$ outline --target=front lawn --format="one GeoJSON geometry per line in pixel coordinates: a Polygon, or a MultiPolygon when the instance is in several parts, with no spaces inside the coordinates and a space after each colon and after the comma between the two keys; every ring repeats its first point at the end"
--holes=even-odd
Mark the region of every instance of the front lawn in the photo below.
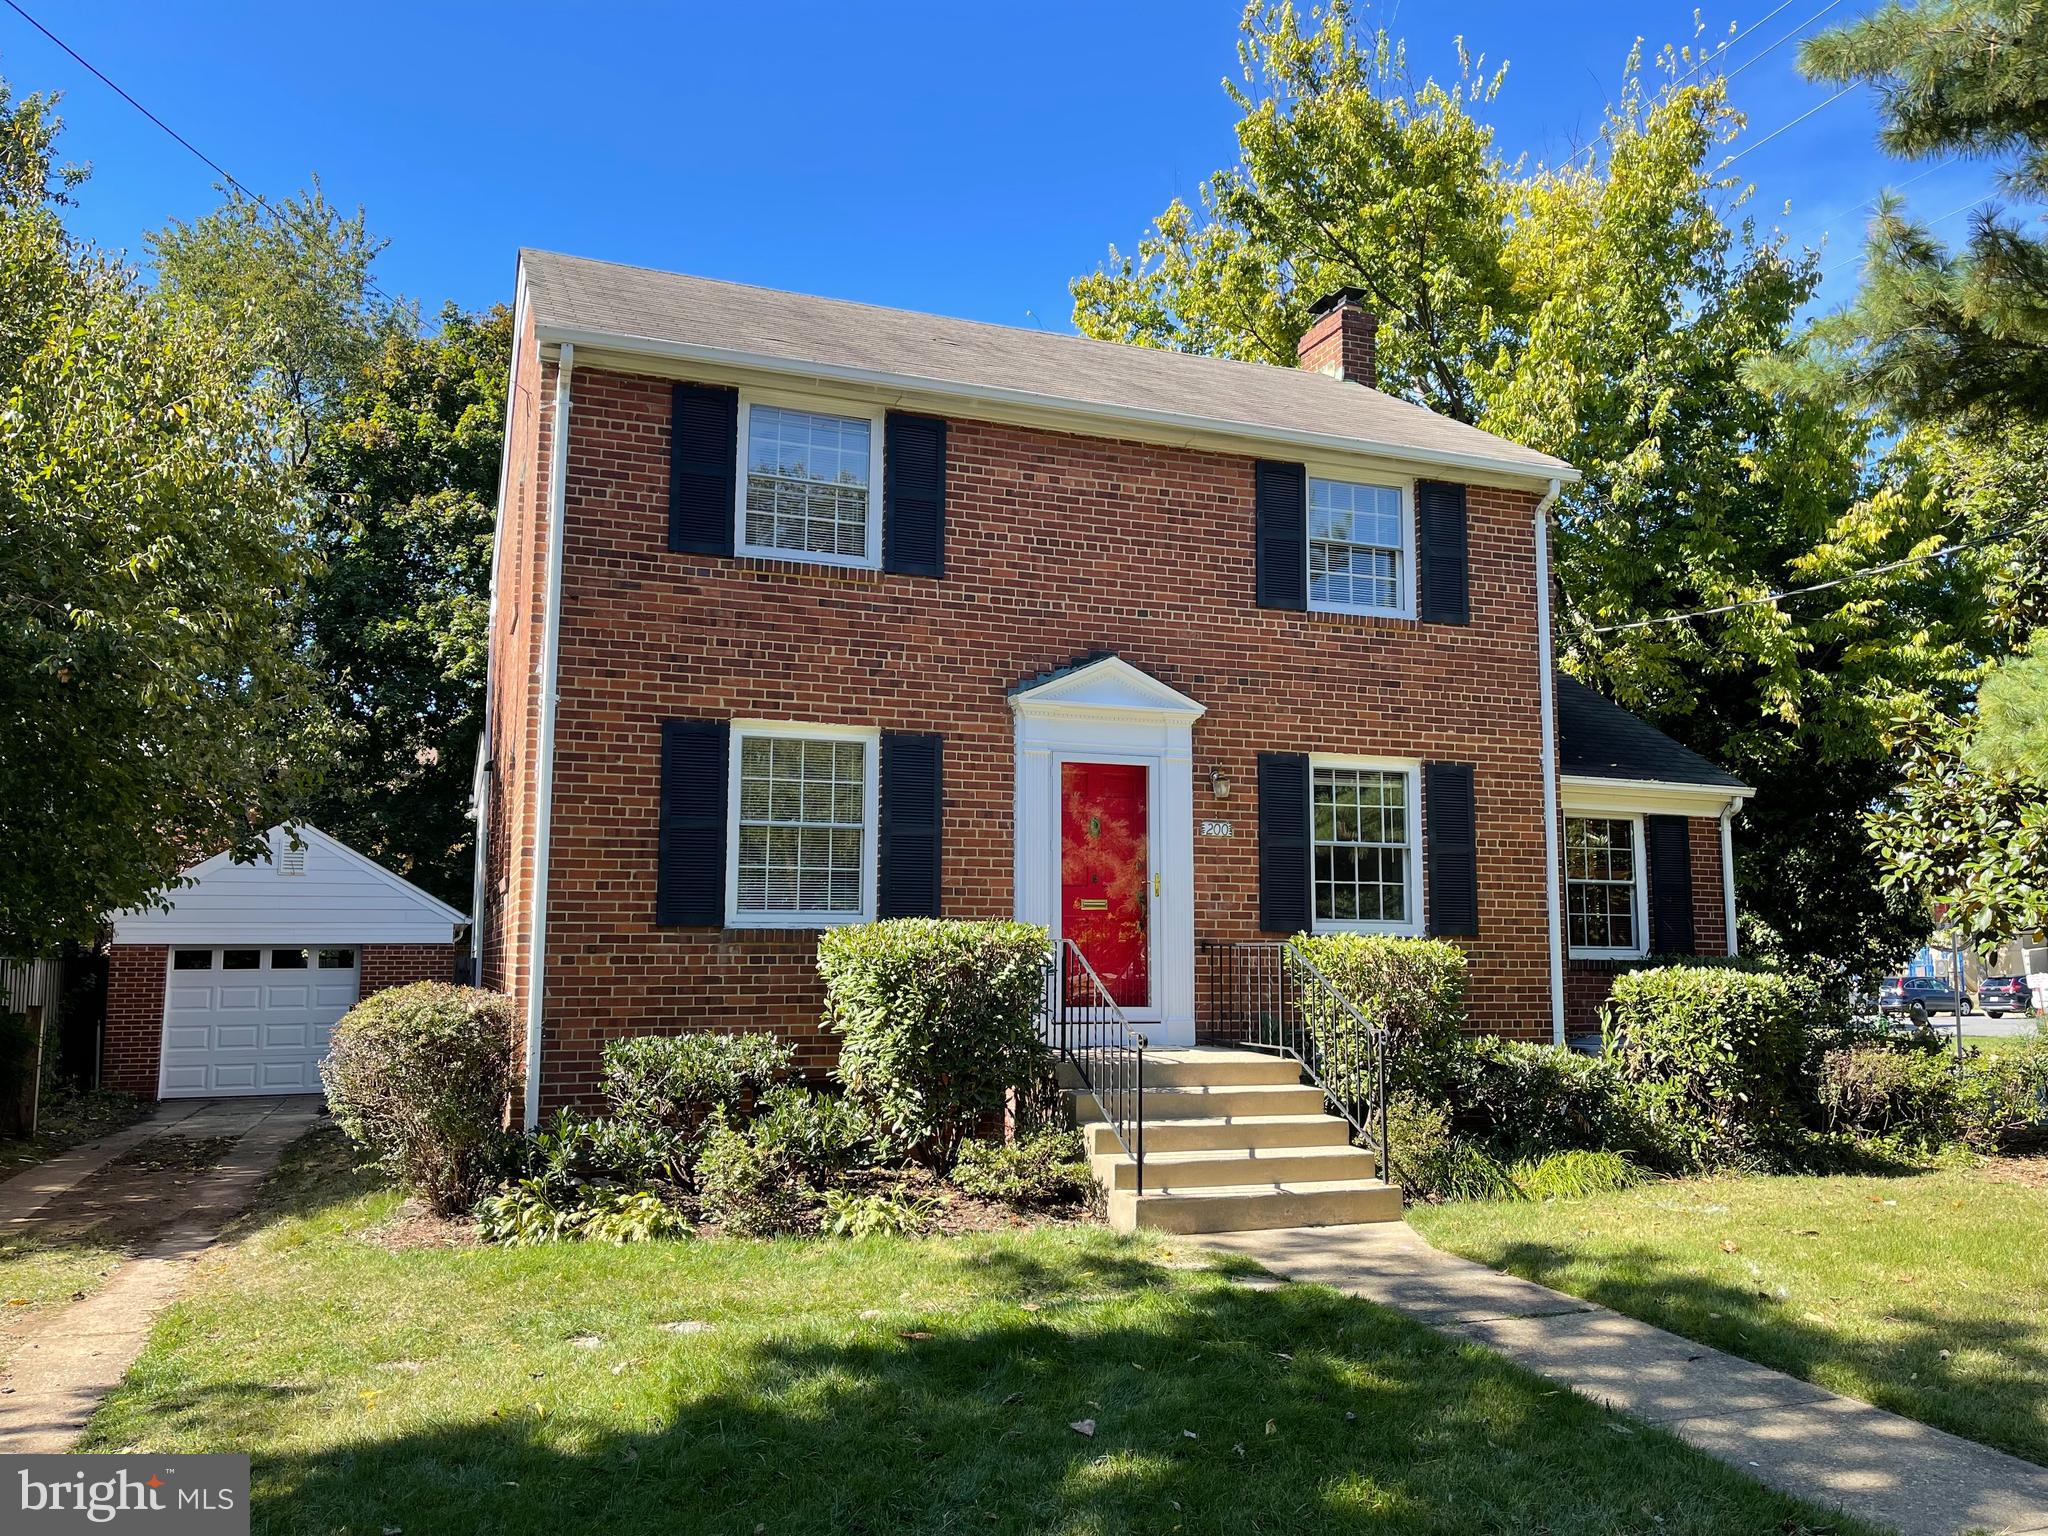
{"type": "Polygon", "coordinates": [[[391,1245],[396,1199],[349,1174],[334,1137],[323,1134],[294,1152],[245,1243],[204,1266],[192,1294],[164,1317],[138,1366],[93,1422],[83,1449],[246,1450],[255,1458],[255,1529],[268,1532],[604,1532],[1268,1531],[1326,1530],[1772,1533],[1862,1528],[1800,1507],[1666,1437],[1387,1312],[1316,1287],[1237,1285],[1195,1248],[1075,1228],[928,1240],[675,1242],[514,1250],[391,1245]]]}
{"type": "Polygon", "coordinates": [[[1487,1202],[1415,1209],[1412,1222],[1438,1245],[1952,1432],[2048,1465],[2048,1160],[2009,1159],[1889,1177],[1730,1176],[1654,1183],[1614,1195],[1541,1204],[1487,1202]]]}

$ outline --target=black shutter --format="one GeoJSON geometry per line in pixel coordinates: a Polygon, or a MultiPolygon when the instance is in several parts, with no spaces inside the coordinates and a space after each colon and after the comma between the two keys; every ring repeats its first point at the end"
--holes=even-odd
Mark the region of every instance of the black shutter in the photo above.
{"type": "Polygon", "coordinates": [[[886,918],[941,916],[942,736],[935,734],[884,732],[881,746],[878,917],[886,918]]]}
{"type": "Polygon", "coordinates": [[[656,912],[658,926],[722,926],[725,920],[726,833],[729,727],[725,722],[672,720],[663,722],[656,912]]]}
{"type": "Polygon", "coordinates": [[[1255,464],[1255,582],[1257,606],[1305,611],[1307,604],[1307,506],[1305,466],[1294,463],[1259,461],[1255,464]]]}
{"type": "Polygon", "coordinates": [[[1649,879],[1652,952],[1662,954],[1693,954],[1695,949],[1692,897],[1692,875],[1687,818],[1677,815],[1646,815],[1645,834],[1649,879]]]}
{"type": "Polygon", "coordinates": [[[1421,480],[1416,486],[1419,616],[1424,623],[1469,624],[1468,525],[1466,489],[1463,485],[1421,480]]]}
{"type": "Polygon", "coordinates": [[[944,575],[944,545],[947,425],[944,419],[890,412],[885,423],[883,526],[883,568],[890,572],[937,577],[944,575]]]}
{"type": "Polygon", "coordinates": [[[1262,932],[1301,933],[1310,927],[1310,790],[1308,757],[1301,753],[1262,753],[1258,755],[1259,925],[1262,932]]]}
{"type": "Polygon", "coordinates": [[[668,546],[671,551],[731,556],[736,506],[736,472],[738,397],[735,389],[679,383],[673,385],[671,427],[671,473],[668,546]]]}
{"type": "Polygon", "coordinates": [[[1460,763],[1425,763],[1423,770],[1424,819],[1427,877],[1427,931],[1434,937],[1475,937],[1478,933],[1476,818],[1473,765],[1460,763]]]}

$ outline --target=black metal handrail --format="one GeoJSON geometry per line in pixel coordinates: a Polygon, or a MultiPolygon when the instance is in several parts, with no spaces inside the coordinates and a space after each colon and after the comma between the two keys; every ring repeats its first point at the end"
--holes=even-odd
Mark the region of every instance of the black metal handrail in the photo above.
{"type": "Polygon", "coordinates": [[[1148,1040],[1130,1022],[1076,943],[1063,939],[1049,968],[1049,1034],[1060,1059],[1072,1063],[1084,1089],[1092,1096],[1123,1150],[1134,1162],[1136,1193],[1144,1193],[1144,1063],[1148,1040]]]}
{"type": "Polygon", "coordinates": [[[1383,1174],[1391,1174],[1391,1158],[1387,1121],[1388,1071],[1392,1044],[1387,1030],[1367,1019],[1355,1003],[1292,941],[1204,942],[1198,946],[1205,968],[1203,1038],[1281,1055],[1297,1062],[1307,1077],[1323,1090],[1327,1104],[1350,1125],[1356,1138],[1379,1154],[1383,1174]]]}

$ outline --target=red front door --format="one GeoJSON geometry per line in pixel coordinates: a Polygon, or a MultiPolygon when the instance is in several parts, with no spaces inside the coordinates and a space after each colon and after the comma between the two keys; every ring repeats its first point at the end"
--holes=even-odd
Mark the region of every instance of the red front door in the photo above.
{"type": "Polygon", "coordinates": [[[1061,936],[1075,943],[1120,1007],[1149,1006],[1148,772],[1144,766],[1127,764],[1072,762],[1061,764],[1061,936]]]}

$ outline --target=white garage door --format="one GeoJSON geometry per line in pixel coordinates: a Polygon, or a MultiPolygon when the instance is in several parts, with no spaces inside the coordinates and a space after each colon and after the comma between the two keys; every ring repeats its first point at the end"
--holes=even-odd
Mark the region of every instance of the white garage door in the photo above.
{"type": "Polygon", "coordinates": [[[317,1066],[327,1050],[330,1029],[358,998],[358,952],[352,948],[172,948],[162,1040],[160,1094],[165,1097],[321,1092],[317,1066]]]}

